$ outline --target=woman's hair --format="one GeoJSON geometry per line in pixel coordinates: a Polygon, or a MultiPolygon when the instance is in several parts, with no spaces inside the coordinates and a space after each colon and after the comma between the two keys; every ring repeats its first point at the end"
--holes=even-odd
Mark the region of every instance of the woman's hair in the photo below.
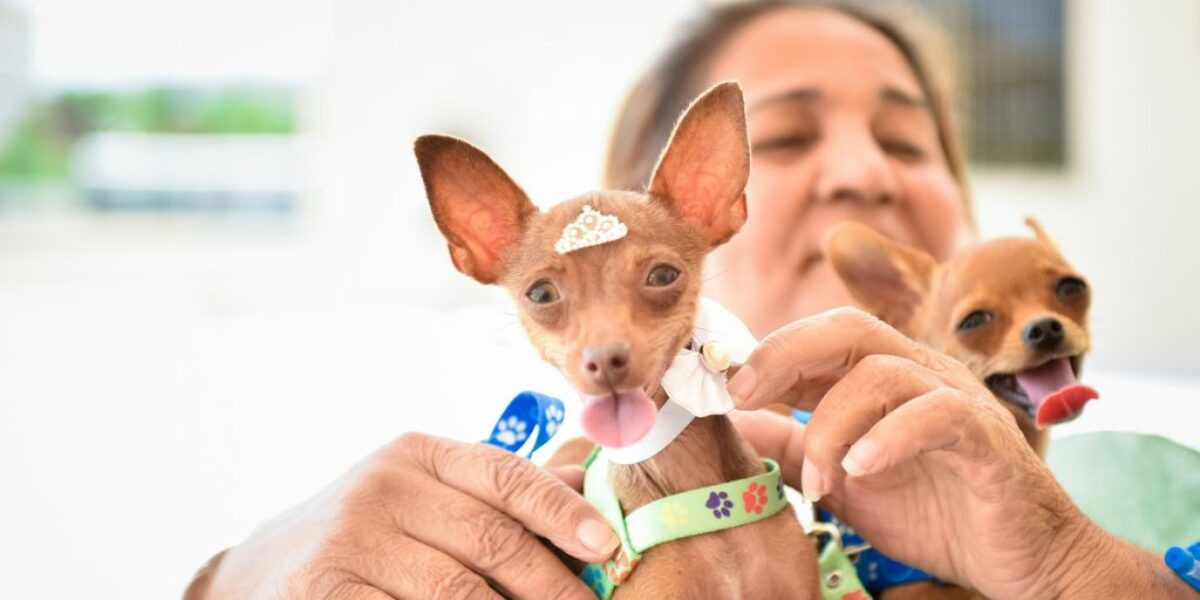
{"type": "MultiPolygon", "coordinates": [[[[912,69],[928,100],[948,168],[959,184],[965,202],[968,197],[956,120],[951,113],[954,69],[943,50],[945,42],[935,29],[911,7],[895,1],[867,0],[749,0],[707,9],[689,24],[655,65],[635,85],[618,116],[610,144],[605,171],[605,188],[639,190],[646,185],[660,153],[667,142],[677,118],[706,85],[708,67],[722,46],[745,24],[757,17],[787,7],[825,7],[853,17],[881,33],[895,45],[912,69]],[[943,57],[937,65],[932,62],[934,55],[943,57]]],[[[971,221],[968,201],[965,211],[971,221]]]]}

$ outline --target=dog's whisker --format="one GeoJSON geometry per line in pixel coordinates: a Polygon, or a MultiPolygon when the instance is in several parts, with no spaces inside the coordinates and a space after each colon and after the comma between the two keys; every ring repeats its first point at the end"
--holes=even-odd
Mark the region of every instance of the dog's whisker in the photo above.
{"type": "Polygon", "coordinates": [[[703,281],[705,284],[725,275],[729,272],[729,267],[727,267],[714,274],[704,277],[703,281]]]}
{"type": "Polygon", "coordinates": [[[498,324],[488,330],[489,335],[495,335],[506,332],[514,326],[519,325],[519,321],[515,319],[498,324]]]}
{"type": "Polygon", "coordinates": [[[502,309],[498,307],[489,305],[484,307],[487,310],[492,313],[511,317],[515,319],[518,316],[516,312],[506,309],[502,309]]]}

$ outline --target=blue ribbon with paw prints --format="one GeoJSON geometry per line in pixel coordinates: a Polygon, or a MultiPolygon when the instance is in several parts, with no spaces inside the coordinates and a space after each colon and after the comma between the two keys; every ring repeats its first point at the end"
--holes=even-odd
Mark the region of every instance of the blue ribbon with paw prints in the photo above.
{"type": "Polygon", "coordinates": [[[557,432],[565,417],[564,403],[559,399],[533,391],[524,391],[517,394],[510,402],[494,426],[491,433],[483,442],[516,453],[533,438],[532,444],[525,457],[530,458],[532,454],[550,440],[557,432]]]}

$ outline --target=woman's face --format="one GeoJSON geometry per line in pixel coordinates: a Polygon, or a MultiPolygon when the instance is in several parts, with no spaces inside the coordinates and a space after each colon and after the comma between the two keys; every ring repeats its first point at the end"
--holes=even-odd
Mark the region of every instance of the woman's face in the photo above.
{"type": "Polygon", "coordinates": [[[879,32],[853,18],[827,9],[793,8],[774,11],[745,24],[715,55],[709,71],[709,81],[739,80],[745,93],[753,158],[748,193],[748,221],[738,235],[708,257],[706,292],[740,315],[760,337],[797,318],[853,302],[820,250],[823,237],[833,224],[858,220],[897,240],[923,248],[942,260],[954,251],[964,225],[962,193],[951,174],[939,142],[938,129],[918,80],[899,50],[879,32]]]}

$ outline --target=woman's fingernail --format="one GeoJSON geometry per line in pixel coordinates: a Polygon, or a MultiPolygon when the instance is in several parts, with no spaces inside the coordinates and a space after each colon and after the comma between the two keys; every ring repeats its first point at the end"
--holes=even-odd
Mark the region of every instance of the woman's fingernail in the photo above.
{"type": "Polygon", "coordinates": [[[805,497],[811,502],[817,502],[824,495],[823,482],[822,476],[816,466],[806,457],[802,466],[801,480],[802,492],[805,497]]]}
{"type": "Polygon", "coordinates": [[[848,475],[855,477],[873,472],[880,458],[880,448],[877,442],[871,439],[863,439],[851,446],[841,465],[848,475]]]}
{"type": "Polygon", "coordinates": [[[743,365],[727,384],[727,390],[733,398],[734,404],[739,407],[743,407],[752,394],[757,383],[757,378],[753,367],[749,365],[743,365]]]}
{"type": "Polygon", "coordinates": [[[587,518],[577,528],[577,537],[587,548],[595,552],[607,555],[612,553],[619,546],[619,541],[608,523],[594,518],[587,518]]]}

